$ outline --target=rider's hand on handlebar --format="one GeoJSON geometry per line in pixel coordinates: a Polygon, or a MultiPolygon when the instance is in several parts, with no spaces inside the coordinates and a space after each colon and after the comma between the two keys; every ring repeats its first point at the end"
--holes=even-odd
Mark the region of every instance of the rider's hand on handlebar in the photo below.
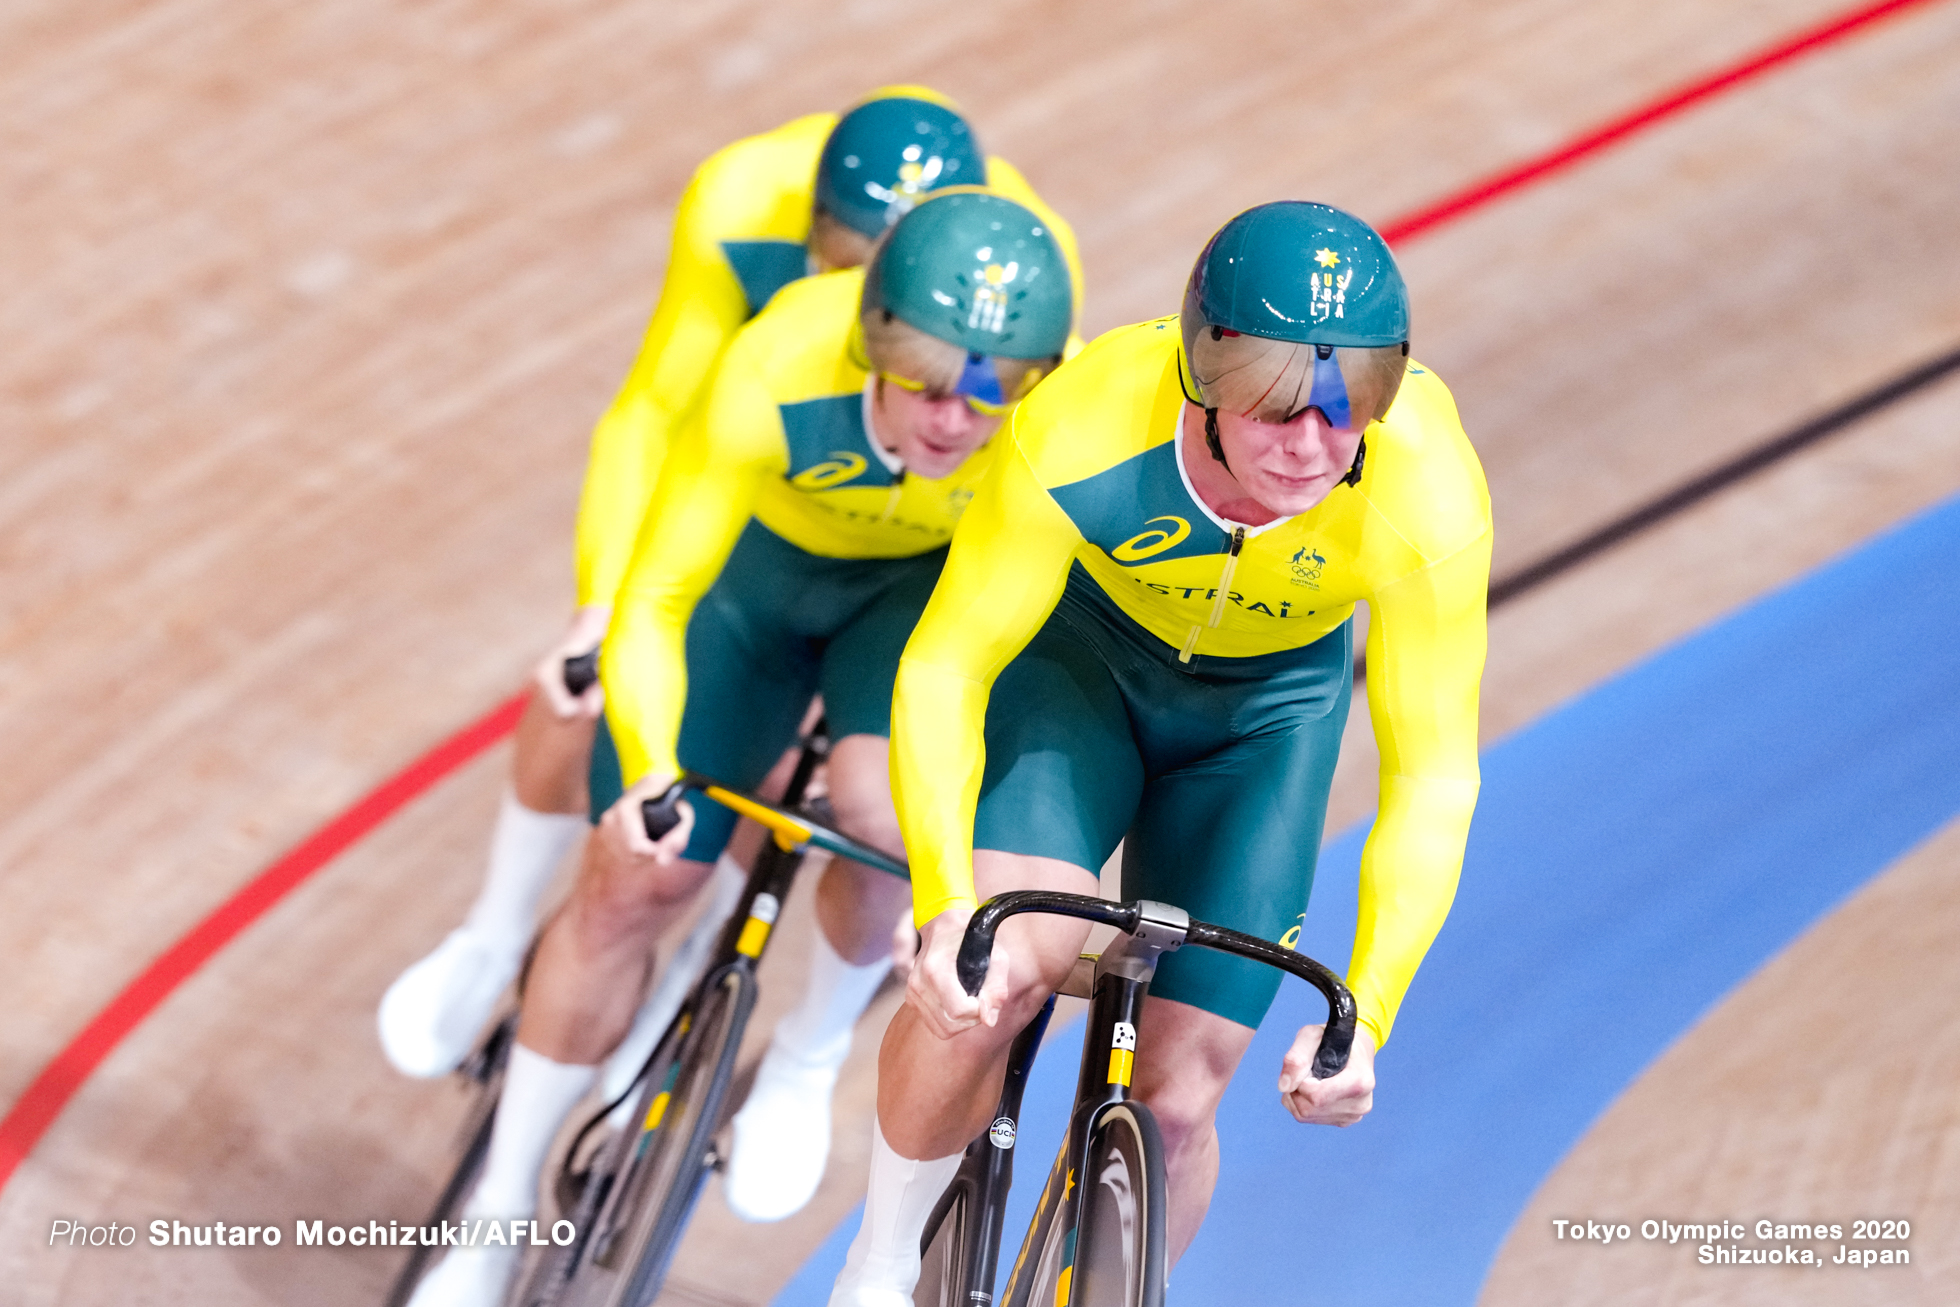
{"type": "Polygon", "coordinates": [[[944,1040],[979,1024],[996,1025],[1007,995],[1008,957],[997,936],[988,977],[978,996],[968,996],[959,980],[955,963],[972,909],[957,907],[948,909],[925,924],[920,933],[920,947],[908,981],[907,1002],[917,1010],[933,1033],[944,1040]]]}
{"type": "Polygon", "coordinates": [[[1371,1109],[1375,1081],[1373,1064],[1376,1046],[1367,1026],[1357,1024],[1348,1063],[1341,1072],[1325,1080],[1313,1078],[1311,1068],[1324,1026],[1312,1025],[1302,1028],[1283,1062],[1278,1084],[1283,1106],[1301,1123],[1346,1126],[1359,1122],[1371,1109]]]}
{"type": "Polygon", "coordinates": [[[556,717],[568,721],[579,717],[598,718],[603,708],[603,689],[596,683],[577,696],[572,695],[565,683],[565,663],[567,659],[586,654],[599,647],[609,624],[611,610],[609,605],[588,605],[578,609],[565,636],[537,666],[532,676],[539,692],[556,717]]]}
{"type": "Polygon", "coordinates": [[[642,806],[644,800],[657,799],[664,795],[676,778],[671,774],[653,773],[631,787],[603,814],[596,834],[614,857],[629,861],[649,859],[661,865],[672,863],[680,857],[690,839],[694,818],[692,805],[684,800],[675,805],[681,821],[657,842],[648,836],[642,806]]]}

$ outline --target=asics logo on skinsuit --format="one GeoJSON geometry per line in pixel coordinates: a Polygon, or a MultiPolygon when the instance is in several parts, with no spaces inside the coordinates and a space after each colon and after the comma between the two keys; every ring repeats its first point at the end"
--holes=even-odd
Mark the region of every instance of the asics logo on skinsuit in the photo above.
{"type": "Polygon", "coordinates": [[[867,460],[861,455],[845,451],[831,451],[831,460],[814,465],[793,477],[790,484],[802,490],[824,490],[851,480],[863,472],[867,466],[867,460]]]}
{"type": "Polygon", "coordinates": [[[1139,562],[1171,548],[1184,540],[1191,531],[1190,522],[1175,516],[1161,516],[1147,520],[1145,525],[1154,529],[1144,531],[1116,546],[1111,552],[1112,558],[1123,563],[1139,562]],[[1158,523],[1172,524],[1167,527],[1156,527],[1158,523]]]}

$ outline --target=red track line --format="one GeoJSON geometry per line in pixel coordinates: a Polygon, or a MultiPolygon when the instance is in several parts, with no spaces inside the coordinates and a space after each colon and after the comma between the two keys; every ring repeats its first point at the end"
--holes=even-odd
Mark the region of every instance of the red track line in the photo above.
{"type": "Polygon", "coordinates": [[[31,1083],[0,1124],[0,1188],[4,1185],[82,1083],[124,1038],[207,960],[314,873],[418,796],[514,730],[528,695],[519,693],[449,737],[359,799],[263,871],[173,945],[108,1004],[31,1083]]]}
{"type": "MultiPolygon", "coordinates": [[[[526,695],[518,694],[446,740],[384,782],[274,863],[182,938],[132,982],[53,1059],[0,1122],[0,1189],[4,1186],[90,1073],[188,976],[294,888],[414,798],[515,729],[526,695]]],[[[1881,19],[1932,0],[1886,0],[1834,18],[1511,169],[1475,183],[1426,208],[1388,223],[1380,230],[1390,242],[1405,241],[1571,165],[1640,130],[1805,53],[1819,49],[1881,19]]]]}
{"type": "Polygon", "coordinates": [[[1423,209],[1393,220],[1380,229],[1390,244],[1406,240],[1570,166],[1628,136],[1773,69],[1786,62],[1847,37],[1865,26],[1932,0],[1885,0],[1837,16],[1696,82],[1681,87],[1598,128],[1512,168],[1473,183],[1423,209]]]}

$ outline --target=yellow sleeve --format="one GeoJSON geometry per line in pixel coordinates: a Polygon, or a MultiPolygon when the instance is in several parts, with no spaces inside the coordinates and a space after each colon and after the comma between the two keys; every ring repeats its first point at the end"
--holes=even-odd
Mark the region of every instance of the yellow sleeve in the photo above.
{"type": "Polygon", "coordinates": [[[700,405],[677,435],[620,591],[600,659],[608,719],[628,787],[652,772],[678,773],[675,753],[686,692],[685,631],[696,604],[718,577],[750,517],[764,479],[787,471],[787,449],[779,412],[760,373],[739,340],[722,356],[700,405]]]}
{"type": "Polygon", "coordinates": [[[676,213],[672,247],[659,299],[638,355],[622,387],[594,430],[575,532],[577,596],[580,606],[611,603],[624,576],[673,432],[699,394],[717,355],[750,314],[745,293],[713,233],[715,172],[704,167],[689,184],[676,213]]]}
{"type": "Polygon", "coordinates": [[[1073,523],[1039,483],[1018,446],[1010,439],[960,520],[940,580],[904,651],[894,689],[891,765],[893,793],[911,868],[915,921],[922,925],[951,906],[976,906],[972,867],[972,834],[985,757],[984,728],[988,698],[995,678],[1031,639],[1058,602],[1081,537],[1073,523]]]}
{"type": "Polygon", "coordinates": [[[1379,808],[1361,860],[1358,921],[1348,983],[1356,998],[1360,1021],[1384,1043],[1404,994],[1452,904],[1479,784],[1477,752],[1478,695],[1486,648],[1485,606],[1492,537],[1489,528],[1454,554],[1395,581],[1372,596],[1367,652],[1367,695],[1381,758],[1379,808]]]}

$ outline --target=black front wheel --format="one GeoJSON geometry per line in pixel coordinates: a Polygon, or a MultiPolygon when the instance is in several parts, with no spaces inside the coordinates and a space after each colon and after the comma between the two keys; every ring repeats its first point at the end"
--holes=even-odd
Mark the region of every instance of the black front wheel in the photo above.
{"type": "Polygon", "coordinates": [[[605,1300],[607,1307],[646,1307],[656,1297],[712,1165],[711,1147],[723,1100],[734,1075],[742,1038],[756,995],[754,976],[746,966],[732,965],[708,982],[651,1137],[635,1172],[626,1178],[613,1239],[596,1252],[595,1260],[618,1274],[615,1290],[605,1300]]]}
{"type": "Polygon", "coordinates": [[[1165,1194],[1161,1139],[1148,1107],[1132,1101],[1114,1105],[1103,1114],[1091,1139],[1086,1161],[1081,1213],[1068,1293],[1060,1299],[1075,1307],[1163,1307],[1166,1271],[1165,1194]]]}
{"type": "Polygon", "coordinates": [[[914,1307],[973,1307],[970,1301],[972,1185],[964,1175],[956,1177],[938,1203],[922,1241],[921,1271],[913,1295],[914,1307]]]}
{"type": "MultiPolygon", "coordinates": [[[[487,1156],[510,1046],[514,1042],[517,1019],[514,1013],[505,1017],[461,1068],[463,1074],[475,1083],[475,1098],[461,1131],[463,1146],[458,1164],[424,1223],[424,1228],[436,1228],[458,1219],[480,1176],[487,1156]]],[[[385,1301],[386,1307],[403,1307],[412,1296],[421,1279],[438,1261],[444,1249],[417,1243],[385,1301]]]]}

